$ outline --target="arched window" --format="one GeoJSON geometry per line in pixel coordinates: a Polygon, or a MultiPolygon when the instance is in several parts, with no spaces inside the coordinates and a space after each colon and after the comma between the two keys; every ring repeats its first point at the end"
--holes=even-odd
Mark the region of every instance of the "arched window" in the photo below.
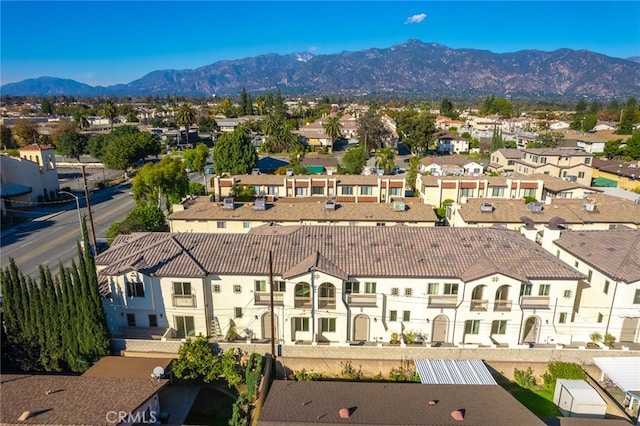
{"type": "Polygon", "coordinates": [[[309,283],[304,282],[296,284],[294,291],[295,296],[294,299],[295,302],[294,305],[296,308],[303,307],[311,307],[311,288],[309,283]]]}
{"type": "Polygon", "coordinates": [[[321,309],[323,308],[328,309],[335,309],[336,305],[335,294],[335,286],[330,283],[322,283],[318,289],[319,296],[318,301],[318,308],[321,309]]]}

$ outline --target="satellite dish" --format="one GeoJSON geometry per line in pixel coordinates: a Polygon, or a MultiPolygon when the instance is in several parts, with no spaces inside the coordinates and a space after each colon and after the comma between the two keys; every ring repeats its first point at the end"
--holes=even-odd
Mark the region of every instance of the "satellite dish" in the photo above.
{"type": "Polygon", "coordinates": [[[155,378],[159,379],[164,375],[164,371],[163,367],[159,366],[158,366],[153,369],[153,373],[152,374],[155,378]]]}

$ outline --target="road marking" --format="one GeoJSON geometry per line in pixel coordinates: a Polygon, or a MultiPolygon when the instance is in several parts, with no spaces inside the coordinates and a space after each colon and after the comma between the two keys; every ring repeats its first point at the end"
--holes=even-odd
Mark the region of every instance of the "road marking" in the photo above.
{"type": "Polygon", "coordinates": [[[27,246],[33,243],[35,241],[30,241],[26,243],[19,247],[20,248],[26,247],[27,246]]]}

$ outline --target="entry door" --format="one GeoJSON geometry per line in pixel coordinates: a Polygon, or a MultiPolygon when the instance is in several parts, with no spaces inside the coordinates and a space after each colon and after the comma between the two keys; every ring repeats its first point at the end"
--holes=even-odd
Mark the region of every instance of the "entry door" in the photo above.
{"type": "MultiPolygon", "coordinates": [[[[272,339],[271,330],[271,314],[267,313],[262,316],[262,325],[263,331],[262,335],[263,335],[265,339],[272,339]]],[[[278,318],[276,314],[274,314],[275,328],[274,327],[275,333],[275,339],[277,340],[279,335],[278,328],[278,318]]]]}
{"type": "Polygon", "coordinates": [[[369,341],[369,318],[365,315],[357,315],[354,319],[354,341],[369,341]]]}
{"type": "Polygon", "coordinates": [[[640,320],[639,318],[625,318],[622,324],[622,328],[619,341],[622,342],[634,342],[635,340],[638,327],[640,320]]]}
{"type": "Polygon", "coordinates": [[[447,338],[449,321],[447,317],[443,315],[439,315],[433,320],[432,337],[431,342],[446,342],[447,338]]]}
{"type": "Polygon", "coordinates": [[[524,336],[523,343],[537,343],[539,334],[540,322],[539,318],[535,317],[529,317],[525,323],[524,336]]]}

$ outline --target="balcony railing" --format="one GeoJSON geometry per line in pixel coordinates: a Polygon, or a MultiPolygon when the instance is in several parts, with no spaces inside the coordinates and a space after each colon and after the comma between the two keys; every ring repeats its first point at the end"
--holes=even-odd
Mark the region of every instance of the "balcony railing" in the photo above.
{"type": "Polygon", "coordinates": [[[473,299],[471,300],[470,309],[472,311],[487,311],[488,309],[488,300],[480,299],[473,299]]]}
{"type": "Polygon", "coordinates": [[[429,296],[428,303],[428,308],[437,307],[455,307],[457,303],[458,297],[457,295],[435,295],[429,296]]]}
{"type": "Polygon", "coordinates": [[[521,304],[522,308],[533,308],[540,309],[549,308],[549,296],[522,296],[521,300],[521,304]]]}
{"type": "MultiPolygon", "coordinates": [[[[254,292],[254,305],[270,305],[271,302],[270,297],[270,292],[254,292]]],[[[280,306],[284,305],[284,292],[274,292],[273,295],[274,305],[280,305],[280,306]]]]}
{"type": "Polygon", "coordinates": [[[347,302],[350,306],[365,307],[369,306],[372,307],[377,307],[377,295],[372,293],[373,294],[356,294],[352,293],[347,295],[347,302]]]}
{"type": "Polygon", "coordinates": [[[310,297],[295,297],[294,300],[294,307],[297,308],[311,308],[312,304],[312,301],[310,297]]]}
{"type": "Polygon", "coordinates": [[[318,300],[318,309],[335,309],[336,307],[336,301],[335,297],[319,297],[318,300]]]}
{"type": "Polygon", "coordinates": [[[173,297],[173,307],[195,307],[196,305],[196,299],[195,295],[182,295],[174,294],[173,297]]]}
{"type": "Polygon", "coordinates": [[[512,301],[510,300],[503,300],[498,299],[494,300],[494,311],[500,311],[507,312],[511,311],[512,307],[512,301]]]}

